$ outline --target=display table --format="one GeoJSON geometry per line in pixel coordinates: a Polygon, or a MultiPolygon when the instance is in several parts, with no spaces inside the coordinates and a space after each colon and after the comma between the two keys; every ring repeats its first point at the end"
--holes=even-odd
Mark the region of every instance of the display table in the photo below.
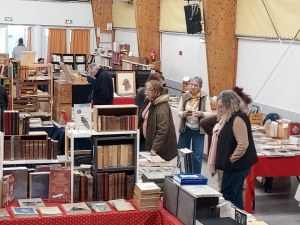
{"type": "Polygon", "coordinates": [[[252,166],[250,173],[247,178],[247,184],[245,200],[245,210],[250,213],[253,213],[255,197],[255,179],[257,176],[268,177],[292,176],[300,176],[300,155],[292,157],[273,157],[259,156],[256,164],[252,166]]]}
{"type": "MultiPolygon", "coordinates": [[[[1,221],[1,225],[65,225],[69,224],[78,225],[93,225],[106,224],[104,225],[117,224],[152,225],[182,225],[182,223],[173,216],[166,210],[162,207],[162,203],[160,203],[160,210],[155,210],[141,211],[136,208],[136,211],[118,212],[112,207],[112,211],[107,213],[98,213],[92,212],[91,214],[81,215],[65,215],[65,214],[62,208],[59,204],[45,204],[48,206],[59,206],[60,210],[63,212],[63,216],[51,217],[28,218],[22,219],[15,219],[5,220],[1,221]]],[[[17,202],[12,205],[17,207],[17,202]]],[[[10,214],[10,207],[8,207],[9,212],[10,214]]],[[[12,214],[10,218],[13,218],[12,214]]]]}

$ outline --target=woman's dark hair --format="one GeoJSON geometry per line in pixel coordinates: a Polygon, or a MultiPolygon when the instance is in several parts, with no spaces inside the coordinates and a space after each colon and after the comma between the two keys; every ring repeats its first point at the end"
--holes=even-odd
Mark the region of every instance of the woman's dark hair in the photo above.
{"type": "Polygon", "coordinates": [[[235,88],[231,89],[239,95],[246,105],[249,105],[252,101],[251,97],[243,92],[243,88],[237,87],[233,87],[235,88]]]}
{"type": "Polygon", "coordinates": [[[150,81],[151,80],[155,80],[159,81],[164,80],[164,75],[163,77],[162,73],[156,72],[152,73],[151,73],[148,78],[146,82],[150,81]]]}

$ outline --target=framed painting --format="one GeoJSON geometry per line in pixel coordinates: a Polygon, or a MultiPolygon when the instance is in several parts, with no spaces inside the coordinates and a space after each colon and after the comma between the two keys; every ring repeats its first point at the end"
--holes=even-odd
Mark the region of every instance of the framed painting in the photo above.
{"type": "Polygon", "coordinates": [[[136,86],[135,71],[117,71],[116,74],[116,91],[119,96],[135,96],[136,92],[136,86]]]}

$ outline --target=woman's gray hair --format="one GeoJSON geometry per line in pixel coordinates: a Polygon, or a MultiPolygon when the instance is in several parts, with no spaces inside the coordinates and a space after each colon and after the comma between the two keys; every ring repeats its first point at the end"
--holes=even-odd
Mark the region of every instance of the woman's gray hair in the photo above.
{"type": "Polygon", "coordinates": [[[159,81],[155,80],[149,80],[151,81],[147,81],[145,84],[145,87],[148,88],[152,88],[153,93],[155,97],[155,98],[159,96],[163,93],[163,87],[161,83],[159,81]]]}
{"type": "Polygon", "coordinates": [[[228,121],[234,113],[241,110],[242,111],[246,113],[248,113],[247,112],[244,101],[237,95],[237,93],[232,90],[225,90],[221,92],[218,97],[217,100],[221,100],[224,114],[220,116],[222,117],[226,120],[224,121],[228,121]]]}
{"type": "Polygon", "coordinates": [[[201,77],[200,76],[196,76],[196,77],[191,78],[189,82],[194,82],[198,83],[199,87],[202,88],[203,81],[201,77]]]}

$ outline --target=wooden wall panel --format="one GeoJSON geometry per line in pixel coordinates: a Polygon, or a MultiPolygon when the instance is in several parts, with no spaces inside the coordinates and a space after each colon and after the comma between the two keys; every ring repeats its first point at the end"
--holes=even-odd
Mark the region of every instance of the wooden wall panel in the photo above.
{"type": "MultiPolygon", "coordinates": [[[[160,35],[159,31],[160,11],[160,0],[134,0],[136,27],[137,30],[138,46],[139,57],[146,57],[150,59],[150,63],[153,63],[150,53],[151,49],[155,49],[156,55],[156,61],[160,61],[160,35]]],[[[160,63],[154,63],[155,66],[158,70],[160,67],[160,63]]]]}
{"type": "MultiPolygon", "coordinates": [[[[92,7],[94,23],[95,31],[97,35],[97,28],[100,28],[100,32],[103,33],[112,33],[112,31],[108,30],[106,30],[107,26],[107,23],[112,23],[112,8],[113,0],[92,0],[92,7]]],[[[96,39],[97,47],[99,43],[99,37],[97,37],[96,39]]]]}
{"type": "Polygon", "coordinates": [[[204,20],[206,33],[205,34],[206,46],[208,75],[210,94],[211,96],[218,95],[223,90],[228,89],[232,89],[236,84],[237,48],[237,40],[235,36],[236,12],[237,0],[204,0],[203,4],[204,20]]]}

